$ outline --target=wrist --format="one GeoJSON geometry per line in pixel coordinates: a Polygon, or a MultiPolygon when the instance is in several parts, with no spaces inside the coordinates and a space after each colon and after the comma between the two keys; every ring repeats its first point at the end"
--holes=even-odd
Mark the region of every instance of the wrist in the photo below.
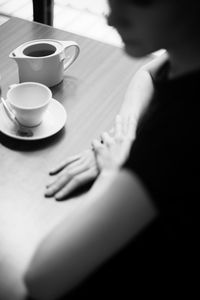
{"type": "Polygon", "coordinates": [[[119,170],[119,168],[117,167],[113,168],[107,169],[106,168],[101,170],[98,177],[102,177],[101,178],[112,176],[116,174],[119,170]]]}

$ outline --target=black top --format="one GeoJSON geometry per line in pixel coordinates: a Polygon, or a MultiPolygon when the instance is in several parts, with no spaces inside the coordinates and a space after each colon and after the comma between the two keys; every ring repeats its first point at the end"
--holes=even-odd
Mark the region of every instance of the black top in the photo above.
{"type": "Polygon", "coordinates": [[[75,299],[83,297],[90,299],[98,297],[127,299],[140,296],[156,296],[162,286],[163,295],[159,294],[161,300],[166,293],[173,295],[177,292],[179,296],[189,292],[190,297],[195,288],[195,267],[199,271],[197,264],[197,254],[200,255],[197,250],[199,217],[197,215],[197,204],[200,200],[200,136],[199,132],[200,112],[200,71],[178,79],[170,80],[158,78],[155,82],[155,96],[152,100],[148,109],[140,121],[137,130],[136,139],[132,147],[130,157],[124,166],[136,174],[149,192],[151,198],[159,212],[159,217],[149,226],[145,229],[119,253],[103,266],[70,295],[75,299]]]}
{"type": "Polygon", "coordinates": [[[133,145],[130,156],[124,167],[128,168],[137,174],[149,192],[160,213],[160,216],[167,239],[174,242],[179,242],[188,240],[191,236],[191,227],[193,227],[195,222],[194,215],[196,205],[200,195],[198,184],[200,177],[200,136],[199,132],[200,108],[200,72],[171,81],[164,80],[155,82],[155,88],[156,92],[148,110],[140,122],[137,131],[135,143],[133,145]]]}

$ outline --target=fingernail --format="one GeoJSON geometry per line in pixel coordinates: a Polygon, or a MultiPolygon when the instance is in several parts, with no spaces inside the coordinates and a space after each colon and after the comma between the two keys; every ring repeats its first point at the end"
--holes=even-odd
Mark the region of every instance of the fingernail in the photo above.
{"type": "Polygon", "coordinates": [[[61,198],[63,195],[64,194],[60,191],[58,191],[55,195],[56,200],[57,198],[61,198]]]}
{"type": "Polygon", "coordinates": [[[55,200],[58,201],[64,200],[63,199],[63,197],[59,196],[55,196],[55,200]]]}
{"type": "Polygon", "coordinates": [[[47,189],[45,193],[45,196],[48,197],[52,196],[53,195],[53,191],[49,189],[47,189]]]}
{"type": "Polygon", "coordinates": [[[46,193],[43,195],[47,198],[53,196],[51,194],[47,193],[46,193]]]}
{"type": "Polygon", "coordinates": [[[49,170],[49,175],[54,175],[55,174],[55,170],[51,170],[50,172],[49,170]]]}

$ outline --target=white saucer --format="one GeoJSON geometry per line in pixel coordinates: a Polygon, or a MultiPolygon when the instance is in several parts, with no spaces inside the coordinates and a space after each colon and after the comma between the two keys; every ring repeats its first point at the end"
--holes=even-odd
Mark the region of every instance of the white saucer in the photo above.
{"type": "Polygon", "coordinates": [[[29,137],[25,136],[21,136],[17,134],[15,126],[12,122],[7,116],[2,103],[0,103],[0,131],[7,135],[8,136],[16,139],[25,140],[37,140],[46,138],[52,136],[63,128],[66,122],[67,116],[65,109],[62,104],[60,104],[57,100],[53,99],[52,99],[47,111],[46,112],[43,120],[40,125],[31,128],[33,132],[33,136],[29,137]]]}

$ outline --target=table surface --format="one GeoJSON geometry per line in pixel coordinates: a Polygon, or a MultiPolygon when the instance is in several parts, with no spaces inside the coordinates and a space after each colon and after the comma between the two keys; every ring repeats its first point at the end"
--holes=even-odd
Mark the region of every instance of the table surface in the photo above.
{"type": "Polygon", "coordinates": [[[67,124],[64,129],[50,138],[38,141],[22,141],[10,138],[0,132],[0,300],[19,300],[24,299],[26,293],[22,278],[25,269],[35,249],[42,238],[63,218],[72,214],[74,209],[84,200],[84,194],[58,203],[52,198],[44,198],[45,186],[49,180],[48,171],[67,156],[74,154],[89,147],[91,140],[99,136],[101,132],[110,128],[114,118],[121,105],[125,91],[130,80],[135,72],[145,61],[129,58],[121,49],[80,36],[37,23],[25,21],[17,18],[12,18],[0,26],[0,62],[1,86],[5,97],[9,85],[18,82],[18,73],[17,64],[8,57],[9,53],[23,42],[41,38],[50,38],[64,40],[75,40],[80,46],[81,52],[76,62],[66,72],[62,83],[52,88],[53,97],[62,103],[68,114],[67,124]]]}

